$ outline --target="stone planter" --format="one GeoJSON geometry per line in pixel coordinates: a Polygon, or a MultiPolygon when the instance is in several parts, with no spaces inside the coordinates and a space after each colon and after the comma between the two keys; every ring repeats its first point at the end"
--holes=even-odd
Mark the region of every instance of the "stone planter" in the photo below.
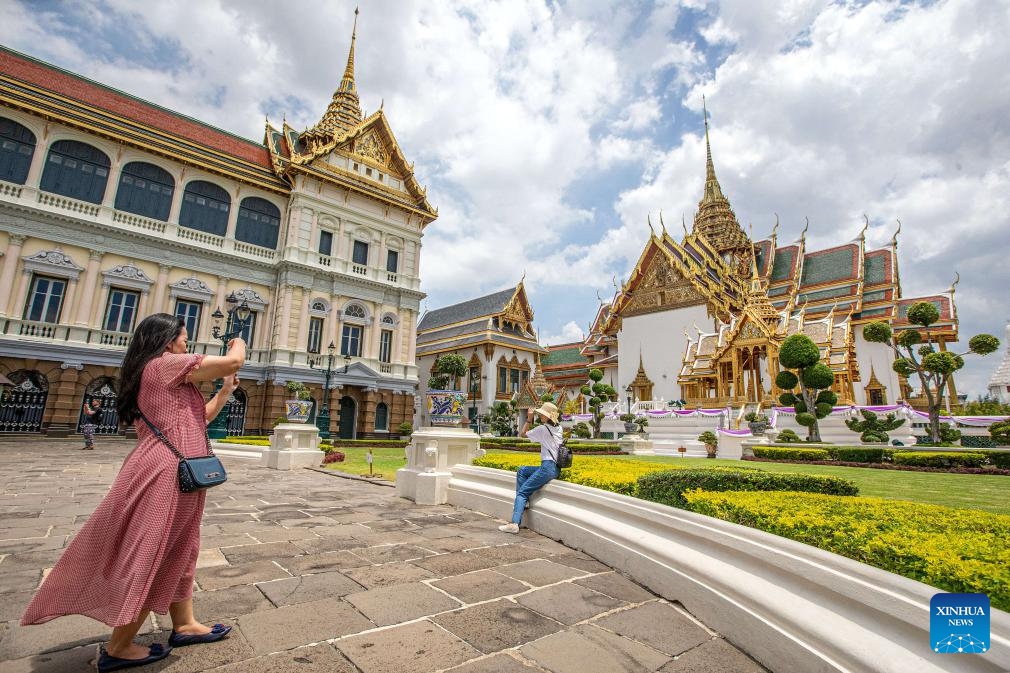
{"type": "Polygon", "coordinates": [[[769,423],[766,421],[754,421],[747,424],[753,436],[763,436],[769,427],[769,423]]]}
{"type": "Polygon", "coordinates": [[[637,424],[630,422],[625,422],[624,425],[625,433],[630,434],[636,433],[637,429],[637,424]]]}
{"type": "Polygon", "coordinates": [[[306,400],[285,400],[286,416],[289,423],[305,423],[310,415],[312,408],[312,401],[306,400]]]}
{"type": "Polygon", "coordinates": [[[706,458],[712,459],[716,458],[717,454],[717,445],[713,444],[705,444],[706,452],[706,458]]]}
{"type": "Polygon", "coordinates": [[[461,391],[445,390],[431,390],[426,393],[427,409],[430,425],[438,427],[445,427],[458,426],[465,415],[466,393],[461,391]]]}

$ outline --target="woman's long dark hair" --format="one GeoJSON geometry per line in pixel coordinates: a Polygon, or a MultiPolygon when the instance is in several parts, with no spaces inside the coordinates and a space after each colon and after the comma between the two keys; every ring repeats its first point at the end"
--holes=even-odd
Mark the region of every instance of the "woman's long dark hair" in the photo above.
{"type": "Polygon", "coordinates": [[[183,320],[168,313],[156,313],[142,320],[135,330],[120,369],[117,388],[117,407],[119,422],[129,424],[141,416],[137,402],[144,368],[152,360],[162,355],[169,344],[179,336],[184,326],[183,320]]]}

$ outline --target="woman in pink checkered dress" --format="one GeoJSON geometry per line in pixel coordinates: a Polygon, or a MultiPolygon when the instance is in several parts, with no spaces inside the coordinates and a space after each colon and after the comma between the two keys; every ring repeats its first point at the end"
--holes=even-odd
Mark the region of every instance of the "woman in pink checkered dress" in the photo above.
{"type": "MultiPolygon", "coordinates": [[[[144,423],[137,422],[138,444],[124,462],[108,494],[74,538],[28,606],[21,621],[23,625],[42,623],[64,615],[87,615],[114,628],[97,664],[101,672],[145,664],[164,658],[173,647],[222,639],[231,628],[220,625],[210,628],[196,621],[193,613],[192,594],[205,492],[181,493],[177,476],[178,460],[144,423]],[[174,627],[168,645],[139,646],[132,641],[150,612],[170,613],[174,627]]],[[[206,425],[221,411],[238,382],[236,374],[245,359],[245,343],[239,338],[230,343],[226,356],[199,356],[187,352],[187,332],[181,320],[169,314],[155,314],[142,321],[135,331],[121,368],[117,402],[120,422],[133,423],[145,415],[187,458],[207,455],[206,425]],[[195,383],[224,378],[222,390],[206,403],[195,383]]]]}

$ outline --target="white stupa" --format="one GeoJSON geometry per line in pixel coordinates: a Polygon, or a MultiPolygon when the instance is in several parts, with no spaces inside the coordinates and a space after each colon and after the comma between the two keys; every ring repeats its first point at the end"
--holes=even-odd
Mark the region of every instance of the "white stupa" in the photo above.
{"type": "Polygon", "coordinates": [[[1008,322],[1005,332],[1005,342],[1007,346],[1006,352],[1002,361],[993,373],[988,385],[988,390],[989,396],[998,399],[1001,403],[1010,404],[1010,322],[1008,322]]]}

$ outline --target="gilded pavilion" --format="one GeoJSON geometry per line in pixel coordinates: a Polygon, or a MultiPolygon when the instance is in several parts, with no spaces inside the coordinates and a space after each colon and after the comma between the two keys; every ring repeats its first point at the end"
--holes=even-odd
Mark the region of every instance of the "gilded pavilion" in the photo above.
{"type": "Polygon", "coordinates": [[[686,225],[679,240],[668,232],[664,223],[659,234],[654,230],[629,279],[616,292],[613,301],[602,305],[581,353],[608,366],[619,353],[615,388],[632,390],[638,400],[683,400],[690,406],[714,407],[773,406],[780,392],[773,383],[779,368],[777,351],[785,338],[798,332],[807,335],[821,348],[822,358],[835,372],[835,390],[842,404],[885,404],[914,399],[908,383],[892,371],[893,355],[888,347],[863,340],[860,327],[871,321],[885,320],[896,330],[908,329],[907,308],[917,301],[930,301],[938,307],[942,319],[930,329],[942,348],[958,338],[953,286],[946,293],[914,298],[902,296],[897,252],[899,225],[887,246],[868,250],[865,235],[869,222],[854,240],[825,250],[807,250],[805,226],[798,240],[782,244],[777,237],[778,221],[767,239],[753,241],[742,228],[715,174],[706,112],[706,175],[703,194],[690,232],[686,225]]]}

